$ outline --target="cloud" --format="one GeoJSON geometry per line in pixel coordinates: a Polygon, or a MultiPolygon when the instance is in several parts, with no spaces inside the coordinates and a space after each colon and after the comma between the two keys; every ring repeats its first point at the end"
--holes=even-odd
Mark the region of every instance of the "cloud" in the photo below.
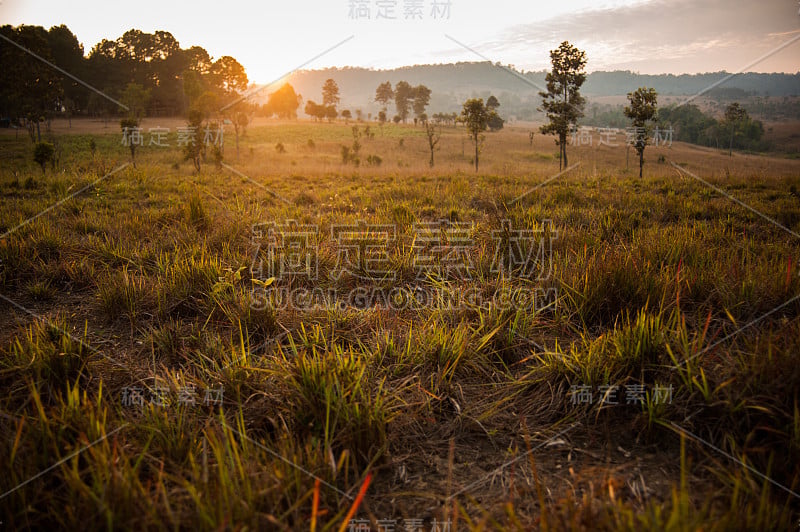
{"type": "MultiPolygon", "coordinates": [[[[475,46],[489,57],[512,57],[516,64],[535,69],[545,68],[549,57],[547,52],[566,39],[588,52],[590,71],[635,66],[644,70],[663,73],[666,69],[662,65],[671,65],[670,70],[683,67],[683,71],[715,71],[723,69],[734,70],[789,39],[800,27],[796,2],[788,0],[772,2],[752,2],[748,0],[653,0],[632,6],[582,11],[535,23],[516,25],[506,29],[495,38],[475,46]]],[[[792,71],[800,69],[796,50],[787,49],[761,66],[792,71]]]]}

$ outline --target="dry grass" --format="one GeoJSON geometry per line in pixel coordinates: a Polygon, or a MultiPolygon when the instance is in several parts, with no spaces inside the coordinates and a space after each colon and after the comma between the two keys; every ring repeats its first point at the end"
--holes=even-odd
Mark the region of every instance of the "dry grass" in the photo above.
{"type": "MultiPolygon", "coordinates": [[[[689,147],[647,148],[644,180],[625,165],[625,147],[573,148],[568,155],[580,167],[513,201],[559,171],[553,139],[515,128],[487,134],[479,174],[471,171],[469,143],[460,129],[446,128],[432,169],[422,128],[371,125],[374,138],[361,137],[360,165],[342,164],[341,145],[352,145],[352,124],[257,123],[242,140],[238,159],[229,138],[224,161],[241,174],[208,163],[198,175],[174,148],[142,148],[135,167],[125,169],[0,240],[0,420],[0,511],[3,524],[17,528],[65,527],[337,529],[349,512],[376,528],[380,519],[450,522],[453,529],[788,529],[798,520],[798,499],[752,472],[760,471],[788,490],[800,490],[800,389],[797,238],[667,163],[672,161],[795,232],[800,232],[800,164],[795,161],[689,147]],[[330,227],[361,222],[396,226],[388,260],[396,279],[367,285],[490,295],[541,288],[556,289],[555,305],[546,308],[420,305],[301,309],[279,307],[275,294],[287,287],[342,291],[362,286],[355,278],[329,278],[338,261],[330,227]],[[252,300],[253,225],[288,220],[319,226],[319,280],[280,277],[252,300]],[[414,278],[414,223],[444,220],[472,223],[471,277],[414,278]],[[545,219],[553,222],[552,272],[544,281],[492,273],[493,235],[506,221],[518,229],[537,229],[545,219]],[[618,387],[617,405],[574,401],[579,386],[618,387]],[[625,389],[646,385],[642,404],[627,404],[625,389]],[[672,389],[671,402],[659,401],[654,386],[672,389]],[[732,461],[700,440],[711,443],[749,466],[732,461]],[[381,157],[380,166],[365,164],[369,154],[381,157]]],[[[58,171],[44,176],[32,162],[27,137],[0,136],[0,232],[5,232],[128,160],[119,135],[74,122],[75,134],[58,136],[62,154],[58,171]]]]}

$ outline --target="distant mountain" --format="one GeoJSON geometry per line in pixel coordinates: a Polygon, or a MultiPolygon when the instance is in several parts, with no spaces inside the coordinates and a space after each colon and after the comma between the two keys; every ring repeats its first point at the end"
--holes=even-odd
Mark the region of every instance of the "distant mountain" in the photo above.
{"type": "MultiPolygon", "coordinates": [[[[361,109],[364,114],[378,112],[381,108],[373,101],[376,87],[382,82],[390,81],[393,85],[402,79],[414,85],[423,84],[432,90],[428,113],[458,111],[466,98],[496,96],[501,102],[501,114],[525,120],[540,117],[536,110],[541,100],[537,93],[544,85],[545,71],[524,72],[486,62],[464,62],[455,64],[419,65],[388,70],[376,70],[352,67],[297,71],[287,79],[305,100],[321,101],[321,88],[326,79],[333,78],[340,87],[341,109],[361,109]]],[[[597,71],[589,74],[581,92],[590,99],[624,95],[641,86],[653,87],[663,96],[693,95],[728,76],[727,72],[675,75],[671,74],[645,75],[627,71],[597,71]]],[[[800,96],[800,74],[782,74],[742,73],[732,77],[705,95],[713,99],[721,100],[759,96],[800,96]]],[[[278,86],[263,91],[259,96],[262,102],[278,86]]],[[[389,105],[390,118],[394,113],[394,107],[389,105]]]]}

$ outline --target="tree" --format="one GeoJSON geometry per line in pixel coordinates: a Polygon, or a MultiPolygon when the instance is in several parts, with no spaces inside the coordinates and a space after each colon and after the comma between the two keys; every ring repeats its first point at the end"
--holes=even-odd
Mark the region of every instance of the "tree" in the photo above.
{"type": "Polygon", "coordinates": [[[488,126],[490,131],[497,131],[503,129],[505,120],[500,117],[497,113],[494,113],[492,117],[490,118],[488,126]]]}
{"type": "Polygon", "coordinates": [[[134,119],[138,122],[145,114],[150,98],[151,93],[149,89],[145,89],[142,85],[135,83],[128,83],[119,100],[128,107],[128,113],[129,117],[134,119]]]}
{"type": "Polygon", "coordinates": [[[421,119],[430,100],[431,90],[423,85],[419,85],[413,89],[413,97],[412,108],[416,118],[421,119]]]}
{"type": "Polygon", "coordinates": [[[218,59],[212,64],[209,74],[212,85],[223,101],[230,101],[236,98],[241,93],[246,90],[248,83],[248,78],[242,65],[237,60],[230,56],[223,56],[218,59]]]}
{"type": "Polygon", "coordinates": [[[382,104],[384,111],[389,104],[388,103],[394,99],[394,92],[392,88],[391,82],[387,81],[382,83],[377,87],[375,95],[375,101],[382,104]]]}
{"type": "Polygon", "coordinates": [[[434,153],[437,146],[441,137],[441,133],[438,126],[431,122],[425,122],[426,136],[428,141],[430,152],[430,157],[429,166],[432,168],[434,165],[434,153]]]}
{"type": "Polygon", "coordinates": [[[136,147],[140,144],[141,136],[141,132],[139,126],[139,119],[132,115],[124,118],[119,122],[123,133],[123,140],[129,147],[132,162],[134,167],[136,167],[135,160],[135,153],[136,147]]]}
{"type": "Polygon", "coordinates": [[[210,56],[206,50],[199,46],[194,46],[182,51],[187,69],[202,75],[208,74],[211,70],[213,63],[210,56]]]}
{"type": "Polygon", "coordinates": [[[539,93],[543,100],[540,110],[546,113],[549,123],[544,125],[540,129],[543,134],[557,134],[557,140],[560,150],[560,169],[567,166],[567,158],[566,149],[567,139],[571,126],[575,126],[579,118],[583,116],[582,110],[586,100],[580,95],[580,89],[586,78],[586,74],[584,70],[586,63],[586,53],[571,45],[568,41],[564,41],[558,48],[550,52],[552,69],[545,77],[547,91],[539,93]]]}
{"type": "Polygon", "coordinates": [[[383,127],[387,120],[387,115],[385,110],[381,110],[378,114],[378,119],[379,125],[381,129],[381,133],[383,134],[383,127]]]}
{"type": "Polygon", "coordinates": [[[495,113],[489,109],[484,104],[483,99],[479,98],[477,99],[469,99],[464,103],[460,119],[464,122],[469,136],[474,145],[475,152],[474,159],[475,171],[478,172],[479,162],[479,153],[483,138],[483,133],[487,128],[490,120],[495,113]]]}
{"type": "MultiPolygon", "coordinates": [[[[46,36],[54,64],[80,79],[85,78],[86,62],[83,47],[68,27],[63,24],[59,26],[54,26],[49,29],[46,36]]],[[[86,108],[90,91],[72,79],[64,76],[61,81],[63,88],[63,95],[62,106],[69,117],[75,111],[86,108]]]]}
{"type": "Polygon", "coordinates": [[[240,129],[243,136],[249,123],[249,119],[248,114],[242,111],[238,111],[234,116],[232,121],[234,126],[236,146],[237,158],[237,162],[239,157],[239,141],[240,129]]]}
{"type": "Polygon", "coordinates": [[[293,87],[289,83],[285,83],[281,88],[269,95],[268,103],[266,105],[268,115],[276,115],[280,118],[289,119],[293,119],[297,117],[297,110],[300,104],[300,98],[296,93],[293,87]]]}
{"type": "Polygon", "coordinates": [[[0,79],[0,116],[13,118],[15,123],[29,125],[35,140],[38,125],[56,115],[99,114],[107,116],[119,112],[115,102],[107,99],[107,94],[118,100],[129,84],[134,84],[151,93],[144,110],[148,115],[163,114],[171,115],[184,113],[195,99],[207,91],[217,92],[222,103],[229,101],[247,87],[247,78],[244,69],[233,57],[225,56],[213,63],[205,49],[196,46],[183,51],[173,35],[166,31],[144,32],[133,28],[114,40],[104,39],[92,48],[87,59],[78,38],[64,25],[54,26],[47,30],[39,26],[1,26],[0,33],[20,46],[0,46],[0,71],[4,74],[0,79]],[[75,77],[70,77],[26,52],[23,48],[75,77]],[[74,78],[82,80],[103,94],[88,89],[74,78]]]}
{"type": "Polygon", "coordinates": [[[338,105],[340,101],[339,94],[339,88],[337,84],[334,80],[329,78],[325,82],[322,89],[323,99],[323,106],[333,106],[334,108],[338,105]]]}
{"type": "Polygon", "coordinates": [[[447,125],[451,125],[455,126],[458,119],[459,115],[455,113],[435,113],[433,116],[434,121],[438,123],[447,125]]]}
{"type": "Polygon", "coordinates": [[[246,128],[250,121],[249,112],[252,112],[252,105],[246,102],[239,102],[234,105],[225,109],[225,115],[233,126],[237,161],[239,160],[240,151],[239,146],[240,135],[244,135],[246,128]]]}
{"type": "Polygon", "coordinates": [[[329,106],[324,106],[324,115],[326,119],[330,122],[331,122],[336,119],[338,115],[338,111],[334,105],[327,105],[329,106]]]}
{"type": "Polygon", "coordinates": [[[188,63],[176,39],[169,32],[157,31],[151,34],[134,29],[126,32],[115,41],[104,40],[93,48],[89,61],[90,82],[112,87],[118,91],[128,83],[135,83],[152,92],[147,111],[154,113],[161,112],[176,113],[183,110],[184,102],[181,96],[181,73],[185,70],[188,63]]]}
{"type": "Polygon", "coordinates": [[[642,178],[644,160],[643,156],[645,148],[648,143],[649,131],[649,127],[651,123],[657,121],[657,94],[654,88],[641,87],[634,92],[626,94],[631,105],[625,107],[624,112],[627,117],[631,119],[634,130],[633,144],[639,157],[639,177],[642,178]]]}
{"type": "Polygon", "coordinates": [[[671,125],[675,128],[674,135],[674,140],[710,146],[714,144],[713,133],[717,128],[717,121],[711,116],[704,114],[695,104],[687,104],[679,106],[670,106],[658,109],[659,122],[671,125]]]}
{"type": "Polygon", "coordinates": [[[730,131],[729,156],[732,156],[732,149],[735,133],[738,125],[749,118],[747,111],[737,102],[735,102],[728,105],[725,111],[725,122],[730,131]]]}
{"type": "Polygon", "coordinates": [[[130,151],[132,162],[135,168],[135,151],[141,140],[139,126],[141,119],[144,115],[150,98],[150,90],[143,88],[140,84],[134,83],[128,83],[120,98],[121,102],[128,107],[127,116],[120,121],[120,126],[123,133],[123,139],[126,141],[130,151]]]}
{"type": "MultiPolygon", "coordinates": [[[[0,47],[0,70],[4,74],[0,78],[0,116],[9,117],[27,126],[32,142],[41,142],[41,134],[40,123],[50,117],[60,107],[59,103],[63,95],[62,83],[57,71],[24,51],[4,41],[0,47]]],[[[42,27],[22,25],[15,28],[7,25],[0,27],[0,32],[7,38],[48,61],[53,61],[48,40],[48,34],[42,27]]]]}
{"type": "Polygon", "coordinates": [[[197,110],[190,110],[188,117],[188,130],[193,133],[184,146],[183,151],[185,160],[191,160],[196,171],[199,172],[201,168],[201,157],[203,148],[201,135],[203,116],[201,112],[197,110]]]}
{"type": "Polygon", "coordinates": [[[400,80],[395,87],[395,102],[397,113],[401,120],[405,123],[407,119],[411,102],[414,96],[414,90],[409,83],[400,80]]]}
{"type": "Polygon", "coordinates": [[[220,99],[218,93],[211,91],[206,91],[198,97],[192,104],[191,109],[200,112],[202,120],[208,120],[218,113],[220,109],[220,99]]]}
{"type": "Polygon", "coordinates": [[[350,110],[346,109],[342,111],[341,116],[345,119],[345,123],[348,124],[350,119],[352,118],[352,114],[350,110]]]}
{"type": "Polygon", "coordinates": [[[147,76],[145,86],[151,90],[151,98],[148,108],[152,113],[161,113],[176,114],[184,110],[184,102],[181,96],[181,74],[186,66],[185,58],[181,52],[179,43],[171,33],[164,31],[155,31],[148,39],[148,43],[151,47],[148,53],[150,60],[144,68],[147,76]]]}
{"type": "Polygon", "coordinates": [[[488,125],[490,131],[497,131],[503,128],[504,124],[504,119],[502,119],[496,111],[500,106],[500,104],[496,97],[491,95],[487,100],[486,105],[487,109],[491,111],[493,114],[490,119],[488,125]]]}
{"type": "Polygon", "coordinates": [[[312,100],[308,100],[305,105],[304,112],[308,115],[314,118],[319,121],[325,118],[326,114],[326,106],[318,104],[312,100]]]}

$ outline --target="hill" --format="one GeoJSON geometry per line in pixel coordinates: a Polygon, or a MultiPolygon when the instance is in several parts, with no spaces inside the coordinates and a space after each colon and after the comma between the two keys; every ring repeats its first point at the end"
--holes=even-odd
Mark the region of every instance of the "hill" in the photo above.
{"type": "MultiPolygon", "coordinates": [[[[523,120],[536,118],[536,108],[540,101],[538,92],[544,85],[545,71],[526,72],[488,62],[462,62],[453,64],[417,65],[387,70],[381,70],[353,67],[298,71],[286,79],[304,99],[321,100],[321,86],[327,78],[333,78],[341,88],[342,108],[360,108],[365,113],[376,113],[380,107],[373,102],[376,85],[388,80],[394,84],[402,79],[414,85],[423,84],[433,90],[429,109],[439,112],[459,111],[461,102],[468,97],[485,97],[494,93],[500,100],[505,114],[523,120]]],[[[583,91],[589,99],[598,101],[605,97],[623,95],[640,86],[654,87],[660,94],[667,96],[694,95],[730,75],[725,72],[675,75],[671,74],[645,75],[627,71],[597,71],[589,74],[583,91]]],[[[757,97],[784,97],[800,95],[800,74],[764,73],[744,73],[732,77],[706,94],[716,100],[743,99],[757,97]]],[[[267,94],[278,86],[263,91],[258,97],[260,102],[266,101],[267,94]]]]}

